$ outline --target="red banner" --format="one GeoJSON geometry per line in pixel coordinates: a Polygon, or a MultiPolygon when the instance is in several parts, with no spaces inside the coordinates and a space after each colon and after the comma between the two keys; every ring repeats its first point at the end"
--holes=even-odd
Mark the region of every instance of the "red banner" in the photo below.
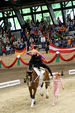
{"type": "Polygon", "coordinates": [[[49,52],[52,53],[59,51],[59,52],[66,53],[75,52],[75,45],[74,47],[62,48],[56,46],[51,43],[50,42],[49,48],[49,52]]]}

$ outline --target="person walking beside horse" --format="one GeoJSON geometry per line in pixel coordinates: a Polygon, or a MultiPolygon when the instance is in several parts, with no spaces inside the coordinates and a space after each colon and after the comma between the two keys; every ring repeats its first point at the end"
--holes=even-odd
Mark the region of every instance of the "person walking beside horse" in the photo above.
{"type": "Polygon", "coordinates": [[[64,85],[62,81],[62,80],[63,79],[58,76],[60,75],[58,71],[57,73],[56,71],[55,76],[53,76],[53,88],[54,92],[53,90],[54,96],[54,97],[52,105],[55,105],[56,100],[59,95],[59,91],[60,85],[61,84],[63,89],[64,89],[64,85]]]}

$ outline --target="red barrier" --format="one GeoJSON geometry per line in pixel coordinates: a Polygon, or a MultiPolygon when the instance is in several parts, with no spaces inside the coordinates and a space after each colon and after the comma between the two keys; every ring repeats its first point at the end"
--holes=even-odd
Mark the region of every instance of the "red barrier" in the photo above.
{"type": "MultiPolygon", "coordinates": [[[[17,59],[17,57],[13,62],[13,63],[8,66],[5,65],[2,60],[0,60],[1,64],[6,68],[10,68],[11,67],[16,63],[17,59]]],[[[75,59],[75,54],[70,58],[67,59],[63,58],[61,54],[59,52],[59,57],[64,61],[71,61],[74,57],[75,59]]],[[[55,55],[51,60],[47,61],[43,59],[41,60],[45,63],[50,63],[54,61],[57,56],[57,54],[55,54],[55,55]]],[[[21,57],[19,58],[21,62],[25,65],[29,65],[29,63],[24,62],[21,57]]]]}
{"type": "Polygon", "coordinates": [[[72,60],[75,56],[75,53],[71,58],[65,59],[63,58],[59,52],[59,57],[64,61],[68,61],[72,60]]]}
{"type": "Polygon", "coordinates": [[[55,55],[51,60],[47,61],[43,59],[41,60],[45,63],[50,63],[54,61],[57,55],[56,53],[55,55]]]}
{"type": "Polygon", "coordinates": [[[16,58],[13,63],[8,66],[6,66],[3,62],[2,60],[1,63],[5,68],[10,68],[11,67],[16,63],[17,59],[18,58],[16,58]]]}
{"type": "Polygon", "coordinates": [[[25,65],[29,65],[29,63],[24,62],[20,56],[20,61],[25,65]]]}

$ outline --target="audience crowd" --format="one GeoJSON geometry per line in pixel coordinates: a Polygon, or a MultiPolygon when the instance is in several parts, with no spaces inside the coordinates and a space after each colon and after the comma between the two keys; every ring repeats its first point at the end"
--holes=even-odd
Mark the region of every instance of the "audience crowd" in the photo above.
{"type": "Polygon", "coordinates": [[[44,49],[48,54],[49,46],[49,42],[50,42],[55,45],[59,47],[65,48],[67,47],[71,47],[75,46],[75,35],[74,33],[72,37],[71,35],[70,37],[69,32],[75,30],[75,20],[68,19],[67,18],[66,23],[64,26],[63,24],[60,20],[60,18],[57,19],[57,20],[59,24],[60,25],[52,25],[48,22],[46,21],[48,20],[41,20],[41,22],[38,21],[38,19],[35,23],[29,20],[25,21],[25,26],[21,29],[20,33],[20,37],[18,37],[14,36],[10,29],[6,30],[3,34],[2,31],[1,26],[0,29],[0,55],[7,54],[5,55],[12,54],[13,54],[15,50],[15,48],[22,48],[25,43],[27,50],[28,52],[28,50],[33,48],[35,44],[38,45],[39,49],[44,49]]]}

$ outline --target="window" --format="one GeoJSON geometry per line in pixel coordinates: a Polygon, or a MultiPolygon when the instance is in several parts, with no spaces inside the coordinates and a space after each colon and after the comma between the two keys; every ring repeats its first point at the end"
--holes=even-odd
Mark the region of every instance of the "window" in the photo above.
{"type": "Polygon", "coordinates": [[[42,14],[36,14],[36,22],[38,20],[40,22],[42,18],[42,14]]]}
{"type": "Polygon", "coordinates": [[[11,16],[12,16],[12,11],[8,11],[8,15],[11,16]]]}
{"type": "Polygon", "coordinates": [[[62,22],[63,22],[62,15],[61,11],[56,11],[54,12],[56,19],[59,17],[61,21],[62,22]]]}
{"type": "Polygon", "coordinates": [[[66,17],[69,16],[72,20],[74,18],[72,9],[63,10],[65,11],[65,15],[66,17]]]}
{"type": "Polygon", "coordinates": [[[24,16],[24,20],[26,21],[27,20],[32,20],[32,19],[31,15],[27,15],[29,16],[24,16]]]}
{"type": "Polygon", "coordinates": [[[15,12],[13,10],[13,15],[15,15],[15,12]]]}
{"type": "Polygon", "coordinates": [[[75,17],[75,8],[74,10],[74,19],[75,17]]]}
{"type": "Polygon", "coordinates": [[[72,6],[71,0],[70,2],[63,2],[63,5],[65,5],[65,7],[69,7],[72,6]]]}
{"type": "Polygon", "coordinates": [[[43,18],[45,19],[51,15],[48,13],[43,13],[43,18]]]}
{"type": "Polygon", "coordinates": [[[52,8],[55,9],[60,8],[60,3],[55,3],[57,4],[52,4],[52,8]]]}
{"type": "Polygon", "coordinates": [[[18,21],[17,17],[14,18],[15,22],[16,30],[21,29],[21,27],[18,21]]]}
{"type": "Polygon", "coordinates": [[[52,23],[52,21],[49,13],[43,13],[43,17],[45,21],[46,19],[48,23],[49,22],[51,25],[52,23]]]}
{"type": "Polygon", "coordinates": [[[73,5],[75,5],[75,1],[73,1],[73,5]]]}
{"type": "Polygon", "coordinates": [[[0,17],[2,17],[2,13],[0,11],[0,17]]]}
{"type": "Polygon", "coordinates": [[[0,26],[3,27],[4,27],[4,21],[2,19],[0,22],[0,26]]]}
{"type": "Polygon", "coordinates": [[[30,12],[30,8],[25,8],[27,9],[22,9],[23,14],[31,13],[30,12]]]}
{"type": "Polygon", "coordinates": [[[9,18],[11,19],[8,19],[8,23],[11,30],[15,30],[15,28],[13,18],[9,18]]]}
{"type": "Polygon", "coordinates": [[[12,11],[6,11],[8,12],[4,12],[4,15],[5,17],[12,16],[12,11]]]}
{"type": "Polygon", "coordinates": [[[32,8],[34,13],[35,12],[41,11],[41,7],[39,6],[35,7],[32,8]]]}
{"type": "Polygon", "coordinates": [[[20,9],[19,11],[21,13],[22,13],[20,9]]]}
{"type": "Polygon", "coordinates": [[[47,6],[42,6],[42,10],[48,10],[47,6]]]}
{"type": "Polygon", "coordinates": [[[4,16],[7,17],[7,12],[4,12],[4,16]]]}

